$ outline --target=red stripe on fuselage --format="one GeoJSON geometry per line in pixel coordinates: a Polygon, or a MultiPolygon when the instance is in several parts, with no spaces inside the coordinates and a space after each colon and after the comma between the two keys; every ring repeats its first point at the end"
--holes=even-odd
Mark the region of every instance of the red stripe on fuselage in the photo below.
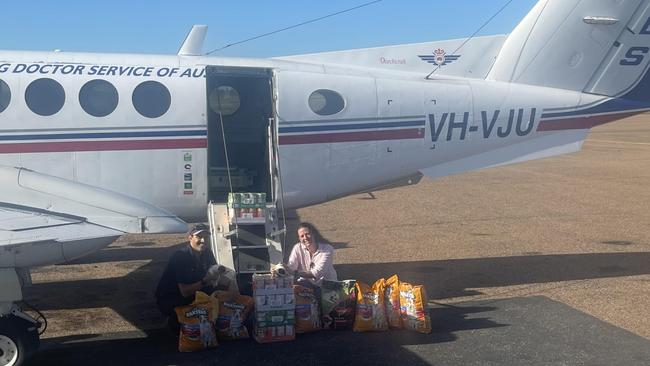
{"type": "Polygon", "coordinates": [[[604,115],[588,116],[561,119],[545,120],[541,120],[536,131],[551,131],[575,129],[588,129],[596,126],[632,116],[644,112],[629,112],[625,113],[621,113],[604,115]]]}
{"type": "Polygon", "coordinates": [[[96,151],[148,150],[163,149],[207,148],[207,139],[171,139],[169,140],[145,140],[99,141],[72,141],[50,142],[9,143],[0,144],[0,153],[32,153],[55,152],[96,151]]]}
{"type": "Polygon", "coordinates": [[[344,133],[311,134],[301,135],[283,135],[279,137],[279,143],[283,145],[298,144],[324,143],[343,142],[374,141],[404,139],[415,139],[424,138],[424,128],[406,129],[395,130],[373,131],[348,132],[344,133]]]}

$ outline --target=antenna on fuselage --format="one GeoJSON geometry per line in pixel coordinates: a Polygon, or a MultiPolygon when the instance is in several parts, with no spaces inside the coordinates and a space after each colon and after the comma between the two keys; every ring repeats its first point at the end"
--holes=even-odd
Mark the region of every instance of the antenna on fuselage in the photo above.
{"type": "Polygon", "coordinates": [[[190,31],[186,37],[178,52],[178,56],[202,56],[202,51],[203,45],[207,32],[208,25],[193,25],[190,31]]]}

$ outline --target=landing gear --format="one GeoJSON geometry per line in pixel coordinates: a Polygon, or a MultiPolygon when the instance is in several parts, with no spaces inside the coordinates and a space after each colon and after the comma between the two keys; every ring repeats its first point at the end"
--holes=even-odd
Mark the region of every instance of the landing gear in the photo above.
{"type": "Polygon", "coordinates": [[[24,347],[20,346],[23,340],[15,335],[4,335],[0,334],[0,365],[17,365],[21,364],[24,358],[22,353],[18,350],[24,347]]]}
{"type": "MultiPolygon", "coordinates": [[[[25,312],[16,304],[22,300],[22,286],[26,283],[31,283],[28,271],[11,268],[0,268],[0,304],[0,366],[19,366],[29,358],[37,349],[39,345],[39,330],[41,323],[25,312]]],[[[34,309],[43,320],[45,327],[47,323],[44,317],[38,310],[34,309]]]]}
{"type": "MultiPolygon", "coordinates": [[[[2,365],[10,365],[19,363],[18,357],[19,359],[18,347],[12,338],[2,335],[0,335],[0,361],[2,365]]],[[[19,361],[22,362],[22,360],[19,361]]]]}
{"type": "Polygon", "coordinates": [[[39,324],[30,317],[16,309],[12,313],[0,317],[0,366],[19,366],[31,356],[37,349],[39,345],[39,336],[38,332],[39,324]],[[23,315],[30,318],[25,319],[23,315]]]}

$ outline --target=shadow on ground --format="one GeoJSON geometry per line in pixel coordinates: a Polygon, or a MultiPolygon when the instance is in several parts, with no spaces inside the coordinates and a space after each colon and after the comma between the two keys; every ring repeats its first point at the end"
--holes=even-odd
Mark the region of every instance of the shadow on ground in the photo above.
{"type": "MultiPolygon", "coordinates": [[[[353,278],[370,283],[381,277],[386,277],[396,273],[403,279],[413,283],[426,285],[430,299],[441,299],[477,294],[471,288],[507,286],[650,274],[650,252],[632,253],[609,253],[523,256],[496,258],[461,259],[434,261],[377,263],[373,264],[343,264],[335,266],[340,278],[353,278]]],[[[141,329],[149,329],[160,325],[162,321],[154,304],[153,291],[170,254],[182,244],[165,249],[153,248],[106,249],[98,253],[110,252],[109,256],[125,261],[146,258],[153,258],[151,262],[134,270],[124,277],[36,284],[25,290],[25,299],[41,310],[81,309],[110,307],[128,321],[141,329]]]]}
{"type": "Polygon", "coordinates": [[[254,340],[222,341],[217,349],[188,354],[177,352],[175,340],[164,330],[152,330],[143,338],[133,338],[126,334],[121,335],[124,339],[105,340],[100,337],[94,340],[66,337],[45,340],[41,352],[33,359],[32,365],[80,365],[85,360],[93,360],[94,365],[105,365],[124,364],[126,359],[130,359],[142,365],[176,364],[267,365],[282,365],[389,364],[429,365],[419,357],[408,351],[404,346],[415,345],[427,345],[454,340],[449,333],[418,334],[406,331],[395,331],[387,333],[355,333],[346,331],[336,332],[322,332],[298,335],[297,341],[268,344],[257,344],[254,340]]]}
{"type": "Polygon", "coordinates": [[[565,305],[542,296],[466,302],[432,309],[433,334],[421,334],[404,330],[375,333],[356,333],[349,331],[326,331],[298,335],[295,341],[271,344],[257,344],[252,340],[221,342],[218,348],[197,353],[178,353],[174,338],[164,330],[151,330],[146,335],[123,333],[99,336],[87,335],[46,339],[40,352],[30,364],[35,365],[85,365],[90,361],[95,365],[131,364],[146,365],[176,364],[181,365],[249,364],[254,365],[417,365],[504,365],[508,364],[545,365],[553,364],[626,365],[643,365],[650,359],[650,349],[648,340],[599,320],[565,305]]]}
{"type": "MultiPolygon", "coordinates": [[[[254,346],[255,353],[250,352],[253,341],[230,342],[215,350],[187,355],[178,353],[174,342],[165,329],[160,328],[163,321],[156,308],[153,297],[154,289],[168,259],[175,250],[183,246],[182,242],[170,247],[160,248],[154,242],[146,241],[110,247],[73,262],[77,264],[112,262],[147,261],[141,266],[125,263],[134,268],[125,277],[44,283],[39,283],[25,290],[25,299],[41,310],[72,310],[110,307],[120,316],[142,331],[105,336],[89,334],[43,340],[43,350],[31,364],[48,365],[84,364],[83,360],[93,360],[93,364],[121,364],[135,351],[138,364],[186,364],[245,363],[272,365],[299,363],[308,365],[331,364],[427,364],[420,355],[412,352],[410,347],[438,345],[458,340],[456,334],[463,331],[477,332],[512,327],[508,318],[497,320],[492,314],[501,310],[498,302],[488,302],[459,306],[438,306],[431,310],[433,334],[425,335],[404,331],[393,331],[386,333],[361,334],[349,332],[322,332],[300,336],[296,342],[254,346]]],[[[549,255],[531,255],[511,257],[361,264],[342,264],[335,266],[340,278],[354,278],[369,283],[396,273],[404,280],[425,285],[431,299],[442,299],[476,294],[471,288],[506,286],[649,274],[650,252],[549,255]]],[[[296,243],[296,215],[288,221],[287,243],[296,243]]],[[[70,329],[83,329],[87,319],[69,318],[70,329]]],[[[332,243],[337,247],[345,247],[348,243],[332,243]]]]}

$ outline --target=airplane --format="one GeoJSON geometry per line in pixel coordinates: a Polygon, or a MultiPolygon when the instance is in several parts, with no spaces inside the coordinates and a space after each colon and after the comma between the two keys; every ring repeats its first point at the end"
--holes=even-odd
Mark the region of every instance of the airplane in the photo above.
{"type": "Polygon", "coordinates": [[[356,193],[416,183],[424,176],[432,178],[579,151],[591,127],[650,110],[650,56],[650,0],[540,0],[510,34],[263,59],[208,57],[201,52],[207,27],[194,26],[176,55],[139,55],[55,52],[0,51],[0,215],[0,365],[19,365],[38,347],[38,322],[19,307],[23,287],[30,284],[29,268],[68,261],[106,246],[124,233],[156,233],[185,232],[186,222],[205,220],[208,202],[224,202],[230,191],[261,192],[287,208],[304,207],[356,193]]]}

